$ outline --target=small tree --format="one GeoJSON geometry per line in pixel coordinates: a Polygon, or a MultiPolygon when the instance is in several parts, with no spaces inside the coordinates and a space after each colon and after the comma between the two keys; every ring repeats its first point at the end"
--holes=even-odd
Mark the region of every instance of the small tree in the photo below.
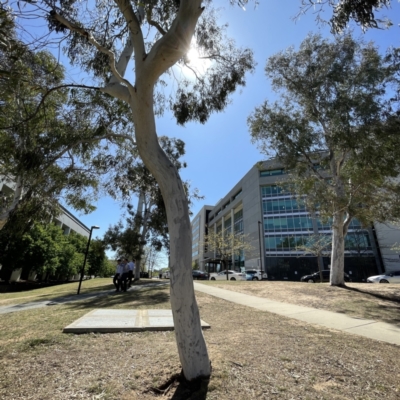
{"type": "Polygon", "coordinates": [[[332,221],[331,285],[344,285],[344,240],[352,219],[356,218],[366,227],[373,221],[395,220],[400,217],[400,184],[396,179],[400,172],[400,160],[398,156],[400,141],[399,98],[390,97],[391,89],[397,90],[400,65],[395,51],[383,58],[373,45],[355,41],[350,35],[339,36],[331,42],[316,35],[309,35],[302,43],[298,52],[291,48],[273,56],[267,61],[266,70],[267,76],[271,78],[274,90],[280,93],[281,101],[274,104],[265,103],[254,112],[249,121],[253,141],[258,143],[262,151],[268,155],[272,151],[290,172],[289,177],[298,196],[303,196],[310,212],[319,212],[321,218],[332,221]]]}
{"type": "MultiPolygon", "coordinates": [[[[240,256],[244,252],[253,250],[253,246],[249,243],[249,239],[247,234],[236,233],[225,231],[213,232],[215,231],[209,229],[205,244],[208,248],[208,252],[214,252],[220,259],[222,263],[223,270],[228,270],[228,266],[229,260],[231,260],[233,255],[240,256]]],[[[226,277],[228,281],[229,278],[227,272],[226,277]]]]}
{"type": "Polygon", "coordinates": [[[322,274],[323,266],[321,258],[325,255],[329,255],[329,251],[332,244],[332,241],[330,237],[326,235],[322,235],[316,234],[318,235],[311,235],[306,238],[305,242],[296,246],[296,251],[303,251],[305,255],[309,254],[313,255],[317,257],[318,267],[319,269],[320,281],[323,282],[323,276],[322,274]]]}

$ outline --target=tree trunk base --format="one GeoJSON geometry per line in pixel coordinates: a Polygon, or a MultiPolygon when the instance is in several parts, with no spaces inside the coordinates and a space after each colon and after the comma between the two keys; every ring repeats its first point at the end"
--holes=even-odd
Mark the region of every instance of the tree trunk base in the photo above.
{"type": "Polygon", "coordinates": [[[337,287],[345,288],[347,287],[345,283],[341,284],[334,284],[330,283],[330,286],[337,287]]]}
{"type": "Polygon", "coordinates": [[[157,387],[150,387],[148,391],[164,396],[172,389],[176,390],[175,391],[175,396],[181,396],[178,398],[192,398],[193,395],[197,395],[196,397],[203,394],[205,399],[208,388],[210,377],[199,377],[191,381],[186,380],[182,370],[181,373],[175,374],[170,377],[166,382],[157,387]]]}

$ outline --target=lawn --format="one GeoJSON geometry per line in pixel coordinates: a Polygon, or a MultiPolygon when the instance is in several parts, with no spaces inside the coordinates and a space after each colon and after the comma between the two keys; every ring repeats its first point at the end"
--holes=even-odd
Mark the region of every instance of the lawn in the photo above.
{"type": "MultiPolygon", "coordinates": [[[[265,399],[400,399],[400,347],[308,324],[272,314],[237,305],[200,293],[196,294],[202,319],[211,325],[211,329],[204,331],[212,364],[212,375],[209,382],[204,381],[197,388],[189,387],[183,382],[170,380],[180,372],[174,332],[154,332],[74,335],[61,333],[63,328],[94,308],[169,308],[169,287],[158,286],[125,293],[120,293],[73,303],[2,315],[0,330],[0,398],[5,400],[18,399],[50,400],[67,399],[106,399],[110,400],[149,399],[199,400],[204,399],[232,400],[265,399]]],[[[323,286],[303,284],[304,290],[315,291],[321,295],[323,286]]],[[[248,282],[253,289],[279,282],[248,282]]],[[[227,283],[230,288],[246,290],[247,282],[236,286],[227,283]]]]}
{"type": "MultiPolygon", "coordinates": [[[[0,307],[13,304],[18,304],[30,302],[51,300],[59,296],[63,296],[76,295],[79,282],[72,282],[43,288],[25,291],[5,293],[0,293],[0,307]]],[[[82,281],[81,289],[80,293],[83,294],[93,293],[101,291],[105,291],[114,289],[114,286],[112,282],[112,278],[96,278],[82,281]]],[[[135,282],[135,285],[142,285],[148,283],[148,280],[142,280],[135,282]]]]}
{"type": "Polygon", "coordinates": [[[301,282],[263,281],[237,281],[233,282],[229,281],[203,282],[203,283],[260,297],[265,297],[273,300],[342,313],[354,317],[369,319],[386,322],[400,326],[400,284],[378,284],[356,283],[347,283],[346,288],[332,287],[327,283],[322,283],[313,284],[301,282]]]}

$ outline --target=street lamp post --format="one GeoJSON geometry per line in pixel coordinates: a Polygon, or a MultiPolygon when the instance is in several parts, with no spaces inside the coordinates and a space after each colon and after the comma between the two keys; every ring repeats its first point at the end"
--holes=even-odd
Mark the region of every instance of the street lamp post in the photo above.
{"type": "Polygon", "coordinates": [[[261,272],[264,272],[263,269],[262,251],[261,240],[261,221],[258,221],[259,244],[260,260],[260,266],[261,272]]]}
{"type": "Polygon", "coordinates": [[[90,233],[88,240],[88,241],[85,254],[84,262],[82,267],[80,279],[78,288],[77,295],[81,294],[80,293],[81,284],[83,279],[86,262],[89,248],[91,239],[92,233],[94,229],[98,229],[101,227],[97,226],[91,226],[90,233]]]}

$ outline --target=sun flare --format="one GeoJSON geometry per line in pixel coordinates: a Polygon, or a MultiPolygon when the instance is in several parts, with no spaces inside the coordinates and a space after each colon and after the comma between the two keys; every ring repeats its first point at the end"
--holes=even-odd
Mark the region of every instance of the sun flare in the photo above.
{"type": "Polygon", "coordinates": [[[196,71],[197,74],[204,74],[211,65],[211,61],[210,59],[200,55],[199,51],[194,47],[191,47],[187,54],[187,65],[191,68],[196,71]]]}

